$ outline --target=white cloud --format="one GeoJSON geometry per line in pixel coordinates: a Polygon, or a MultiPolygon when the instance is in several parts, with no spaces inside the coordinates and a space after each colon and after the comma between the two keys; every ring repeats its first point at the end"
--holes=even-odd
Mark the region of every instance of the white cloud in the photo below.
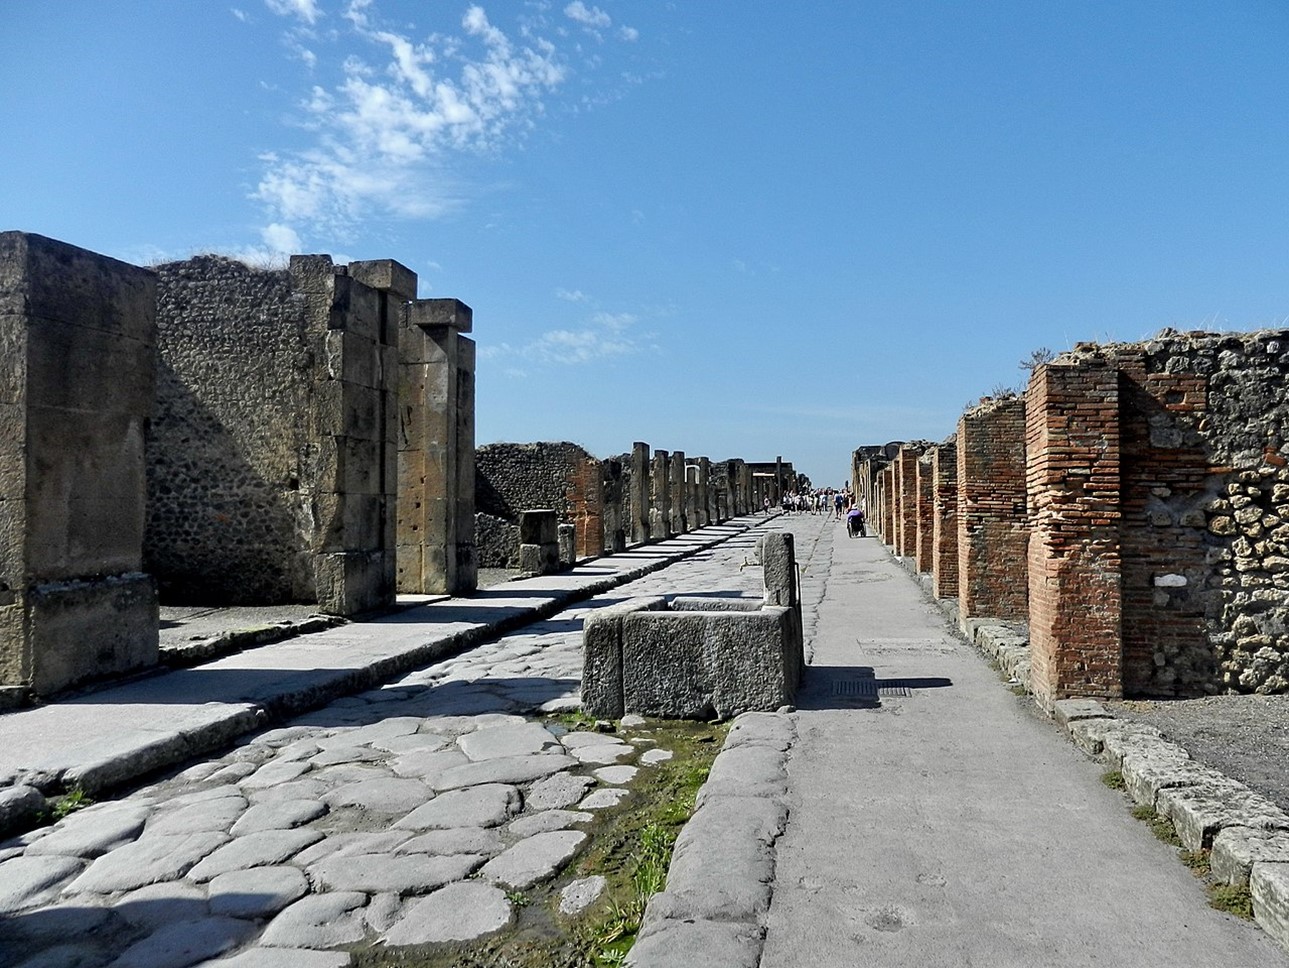
{"type": "Polygon", "coordinates": [[[265,0],[266,5],[272,13],[282,16],[294,16],[311,25],[315,24],[321,15],[317,7],[316,0],[265,0]]]}
{"type": "Polygon", "coordinates": [[[235,18],[244,23],[249,22],[249,18],[246,12],[238,8],[234,7],[229,10],[235,18]]]}
{"type": "Polygon", "coordinates": [[[618,34],[621,39],[628,42],[636,42],[639,38],[639,31],[635,28],[627,26],[623,26],[619,28],[618,34]]]}
{"type": "Polygon", "coordinates": [[[288,226],[277,223],[273,223],[261,230],[261,237],[264,244],[270,251],[282,254],[299,254],[302,250],[303,244],[298,234],[288,226]]]}
{"type": "Polygon", "coordinates": [[[574,0],[564,8],[565,15],[569,18],[588,27],[597,28],[608,28],[612,22],[610,16],[598,7],[589,7],[581,0],[574,0]]]}
{"type": "MultiPolygon", "coordinates": [[[[273,222],[302,224],[341,236],[358,221],[371,217],[434,218],[455,209],[462,198],[461,184],[448,172],[452,153],[496,151],[524,132],[544,110],[543,97],[561,87],[568,70],[554,45],[536,36],[517,44],[490,21],[482,7],[470,6],[461,18],[459,36],[432,35],[420,43],[400,32],[379,28],[374,0],[351,0],[343,15],[366,51],[342,58],[340,81],[331,87],[314,86],[302,102],[302,127],[314,134],[314,145],[290,154],[267,153],[261,157],[266,167],[253,196],[266,206],[273,222]]],[[[315,0],[266,0],[277,13],[316,14],[315,0]]],[[[318,64],[318,53],[299,44],[297,34],[288,34],[289,44],[311,70],[318,64]]]]}
{"type": "Polygon", "coordinates": [[[571,291],[561,288],[556,288],[555,293],[556,297],[562,300],[576,303],[589,301],[589,297],[580,290],[575,290],[571,291]]]}
{"type": "Polygon", "coordinates": [[[596,313],[591,317],[593,322],[614,332],[622,332],[634,324],[639,319],[634,314],[626,313],[610,313],[601,311],[596,313]]]}

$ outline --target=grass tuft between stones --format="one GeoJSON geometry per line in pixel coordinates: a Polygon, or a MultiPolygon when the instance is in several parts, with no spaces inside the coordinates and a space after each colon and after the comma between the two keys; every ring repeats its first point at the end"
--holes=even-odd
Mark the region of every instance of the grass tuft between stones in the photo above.
{"type": "Polygon", "coordinates": [[[1107,788],[1121,791],[1126,789],[1126,784],[1122,772],[1118,770],[1112,770],[1106,772],[1101,775],[1101,781],[1107,788]]]}
{"type": "Polygon", "coordinates": [[[1247,886],[1234,886],[1222,884],[1209,885],[1208,891],[1209,903],[1211,907],[1223,912],[1248,921],[1254,921],[1251,892],[1247,886]]]}

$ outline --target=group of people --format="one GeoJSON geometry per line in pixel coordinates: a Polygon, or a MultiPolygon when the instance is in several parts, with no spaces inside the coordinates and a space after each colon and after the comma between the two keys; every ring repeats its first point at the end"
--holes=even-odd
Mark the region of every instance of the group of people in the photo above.
{"type": "MultiPolygon", "coordinates": [[[[838,490],[827,488],[784,492],[781,501],[781,508],[786,513],[833,514],[836,520],[846,520],[848,533],[852,537],[865,535],[865,513],[848,486],[838,490]]],[[[763,500],[763,508],[767,514],[772,506],[768,496],[763,500]]]]}

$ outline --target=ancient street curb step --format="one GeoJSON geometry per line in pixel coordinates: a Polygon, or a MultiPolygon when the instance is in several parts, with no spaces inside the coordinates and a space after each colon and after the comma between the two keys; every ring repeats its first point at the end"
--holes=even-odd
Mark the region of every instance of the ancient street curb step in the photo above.
{"type": "Polygon", "coordinates": [[[1152,726],[1114,718],[1100,704],[1092,700],[1073,699],[1054,702],[1054,717],[1083,752],[1121,772],[1127,791],[1135,803],[1151,808],[1171,822],[1186,850],[1210,849],[1212,874],[1227,885],[1250,887],[1255,922],[1279,944],[1289,950],[1289,816],[1271,801],[1221,773],[1195,762],[1183,747],[1165,740],[1160,731],[1152,726]]]}
{"type": "Polygon", "coordinates": [[[665,889],[649,901],[638,938],[625,963],[633,968],[670,968],[677,965],[703,965],[712,968],[755,968],[759,964],[774,879],[776,841],[785,829],[788,815],[786,763],[797,734],[792,715],[784,713],[747,713],[737,717],[700,793],[696,811],[677,839],[665,889]]]}

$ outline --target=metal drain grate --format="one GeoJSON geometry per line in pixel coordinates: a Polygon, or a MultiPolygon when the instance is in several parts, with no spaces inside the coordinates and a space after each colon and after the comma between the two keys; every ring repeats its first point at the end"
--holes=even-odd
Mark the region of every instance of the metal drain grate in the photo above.
{"type": "Polygon", "coordinates": [[[876,700],[880,698],[908,698],[912,696],[911,688],[902,680],[880,680],[873,678],[861,678],[857,679],[834,680],[832,692],[833,696],[842,696],[861,699],[876,700]]]}

